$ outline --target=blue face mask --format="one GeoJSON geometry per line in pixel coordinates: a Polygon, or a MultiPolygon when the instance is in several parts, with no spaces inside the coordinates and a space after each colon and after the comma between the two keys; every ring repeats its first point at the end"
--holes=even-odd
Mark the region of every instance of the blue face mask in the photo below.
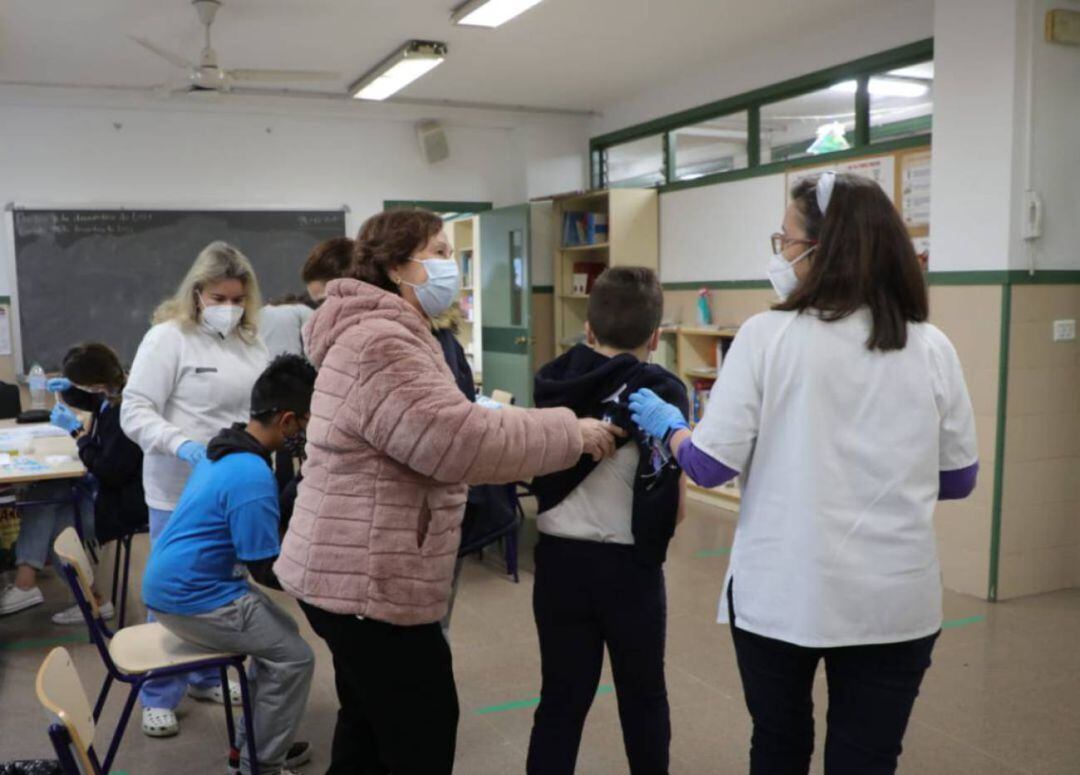
{"type": "Polygon", "coordinates": [[[414,288],[419,302],[425,313],[432,318],[437,317],[449,309],[459,295],[461,288],[460,272],[456,261],[452,259],[410,259],[423,265],[429,278],[422,284],[415,284],[402,280],[403,283],[414,288]]]}

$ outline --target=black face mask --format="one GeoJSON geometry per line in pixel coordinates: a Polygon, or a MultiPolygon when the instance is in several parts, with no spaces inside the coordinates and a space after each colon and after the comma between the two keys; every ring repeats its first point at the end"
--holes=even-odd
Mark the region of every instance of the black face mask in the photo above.
{"type": "Polygon", "coordinates": [[[86,391],[76,387],[72,387],[60,393],[62,399],[64,403],[73,408],[92,413],[97,411],[105,399],[104,393],[86,391]]]}
{"type": "Polygon", "coordinates": [[[296,433],[284,437],[283,450],[291,457],[306,460],[305,448],[306,442],[306,431],[300,428],[296,433]]]}

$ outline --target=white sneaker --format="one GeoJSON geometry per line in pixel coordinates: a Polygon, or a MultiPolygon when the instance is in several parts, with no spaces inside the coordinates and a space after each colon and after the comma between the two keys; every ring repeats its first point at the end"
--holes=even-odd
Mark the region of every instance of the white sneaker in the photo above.
{"type": "MultiPolygon", "coordinates": [[[[224,704],[224,694],[221,685],[219,684],[211,687],[203,688],[189,685],[187,691],[188,695],[196,700],[214,702],[220,704],[224,704]]],[[[242,700],[239,682],[229,680],[230,698],[231,705],[239,706],[242,700]]]]}
{"type": "MultiPolygon", "coordinates": [[[[77,625],[85,623],[81,610],[77,604],[52,615],[52,623],[59,625],[77,625]]],[[[99,606],[99,610],[103,620],[111,620],[115,615],[114,607],[111,602],[107,601],[99,606]]]]}
{"type": "Polygon", "coordinates": [[[152,737],[168,737],[177,735],[180,730],[175,712],[171,709],[159,708],[143,708],[142,730],[145,735],[152,737]]]}
{"type": "Polygon", "coordinates": [[[0,594],[0,615],[12,614],[43,603],[44,599],[40,589],[36,586],[26,590],[21,589],[13,584],[8,584],[0,594]]]}

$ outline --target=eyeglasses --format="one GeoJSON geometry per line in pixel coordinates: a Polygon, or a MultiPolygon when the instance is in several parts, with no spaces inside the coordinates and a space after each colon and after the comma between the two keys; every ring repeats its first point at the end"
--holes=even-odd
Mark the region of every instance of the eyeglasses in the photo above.
{"type": "Polygon", "coordinates": [[[774,255],[779,255],[790,244],[817,244],[816,240],[793,238],[788,237],[778,232],[772,234],[770,238],[772,251],[774,255]]]}

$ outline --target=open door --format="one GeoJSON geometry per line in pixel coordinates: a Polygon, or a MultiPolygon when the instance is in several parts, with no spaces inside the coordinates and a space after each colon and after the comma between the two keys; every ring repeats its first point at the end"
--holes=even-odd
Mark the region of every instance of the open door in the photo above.
{"type": "Polygon", "coordinates": [[[529,275],[529,205],[518,205],[484,212],[479,215],[480,226],[482,334],[483,392],[490,396],[493,390],[504,390],[510,392],[519,406],[531,406],[533,381],[532,360],[531,279],[529,275]]]}

